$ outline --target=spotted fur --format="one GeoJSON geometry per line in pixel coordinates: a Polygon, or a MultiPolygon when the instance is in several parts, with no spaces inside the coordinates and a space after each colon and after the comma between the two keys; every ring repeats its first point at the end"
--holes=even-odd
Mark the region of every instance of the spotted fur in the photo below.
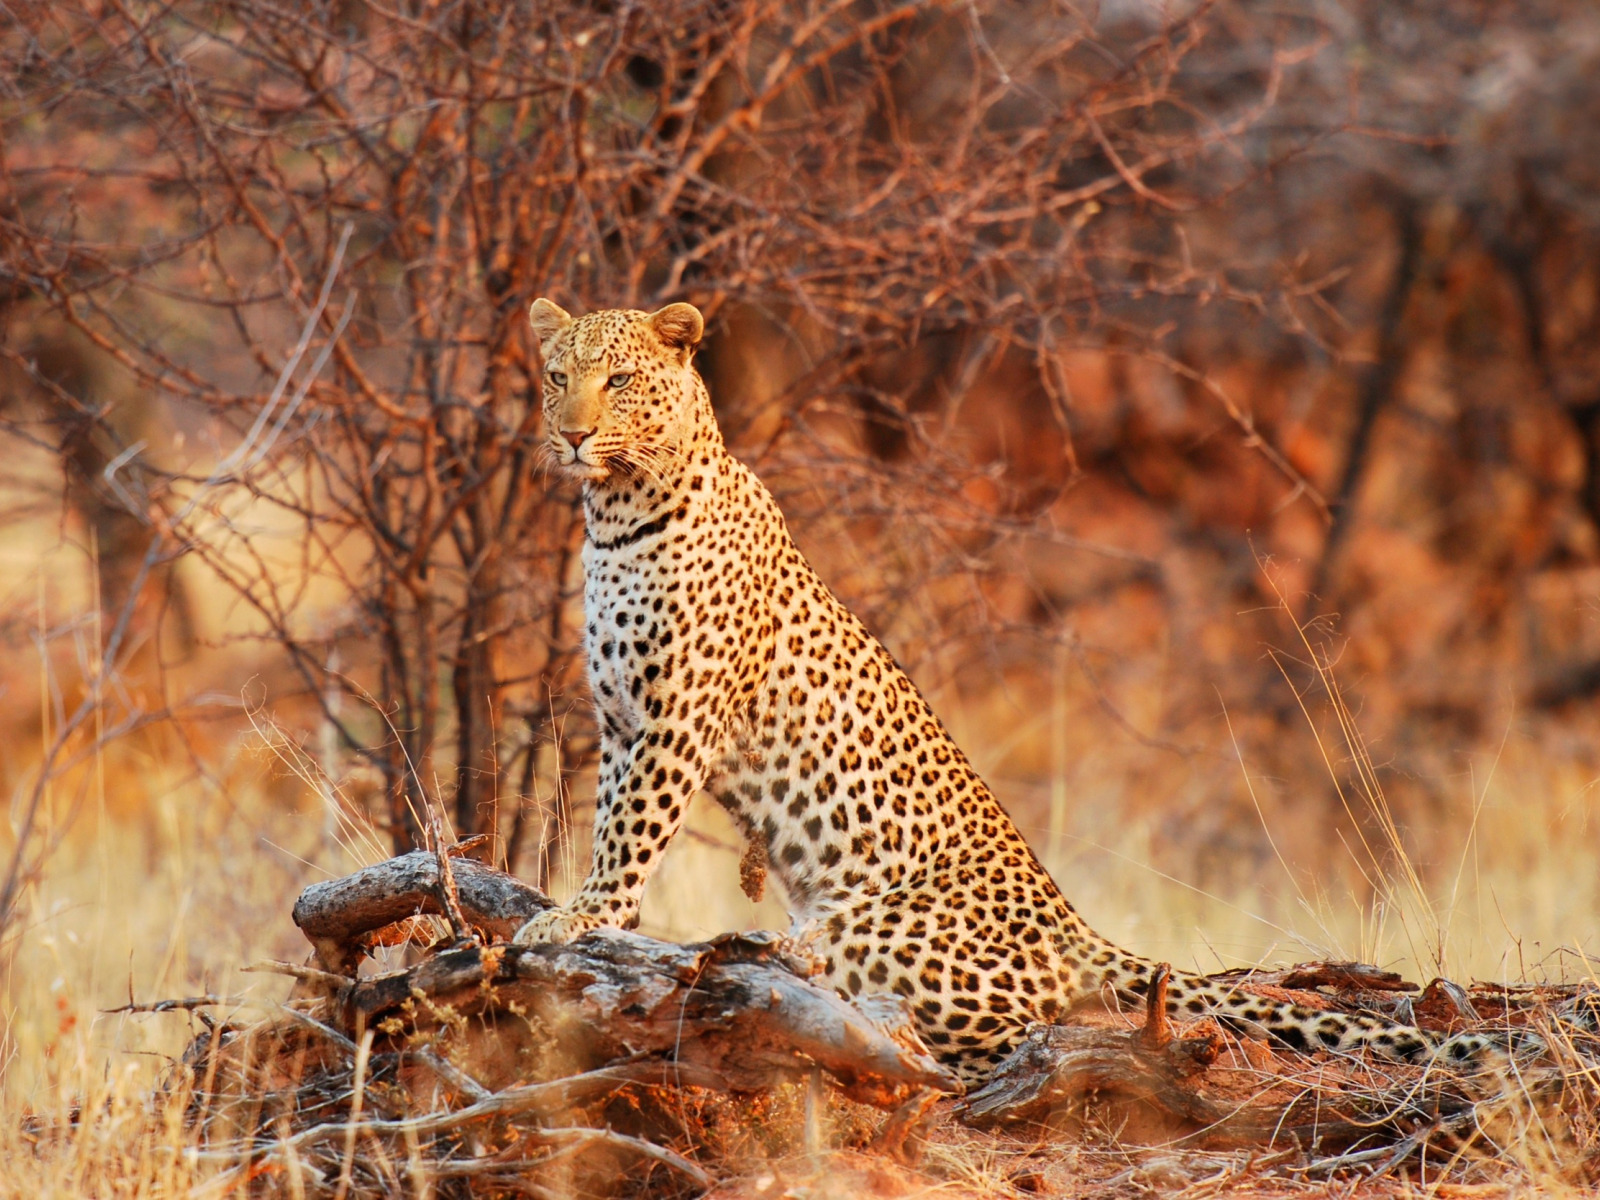
{"type": "MultiPolygon", "coordinates": [[[[643,890],[697,791],[707,789],[761,847],[791,901],[797,935],[823,961],[826,978],[845,996],[889,992],[905,997],[930,1048],[968,1081],[979,1079],[1012,1050],[1030,1022],[1053,1020],[1078,998],[1103,990],[1137,1001],[1154,967],[1094,934],[1081,920],[904,671],[812,569],[793,542],[773,497],[749,469],[726,452],[704,383],[689,361],[703,329],[699,311],[680,303],[658,311],[604,310],[576,319],[542,298],[529,313],[547,363],[543,397],[548,446],[560,467],[584,480],[586,648],[602,738],[592,866],[570,903],[534,918],[516,934],[518,943],[565,942],[597,927],[635,925],[643,890]]],[[[1169,989],[1169,1010],[1260,1027],[1294,1049],[1373,1050],[1402,1060],[1429,1057],[1439,1049],[1426,1033],[1369,1016],[1323,1012],[1273,1001],[1192,975],[1175,974],[1169,989]]],[[[1450,1058],[1472,1055],[1482,1039],[1458,1038],[1445,1045],[1450,1058]]]]}

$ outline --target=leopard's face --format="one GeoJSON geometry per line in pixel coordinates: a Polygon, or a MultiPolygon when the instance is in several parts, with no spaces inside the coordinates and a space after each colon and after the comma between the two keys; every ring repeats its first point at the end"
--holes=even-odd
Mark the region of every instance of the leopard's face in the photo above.
{"type": "Polygon", "coordinates": [[[530,320],[540,341],[545,366],[542,385],[546,445],[557,465],[569,475],[596,483],[614,475],[661,474],[669,461],[681,452],[696,386],[691,357],[703,330],[703,317],[693,306],[679,302],[652,313],[635,310],[603,310],[576,319],[542,297],[530,308],[530,320]]]}

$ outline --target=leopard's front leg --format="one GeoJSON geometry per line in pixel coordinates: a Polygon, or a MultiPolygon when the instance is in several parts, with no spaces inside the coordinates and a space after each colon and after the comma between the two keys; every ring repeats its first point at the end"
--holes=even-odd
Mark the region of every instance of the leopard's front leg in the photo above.
{"type": "Polygon", "coordinates": [[[668,719],[656,719],[628,742],[618,738],[603,754],[598,788],[591,868],[569,903],[543,912],[526,923],[514,937],[516,944],[567,943],[601,926],[631,928],[636,925],[644,887],[666,847],[683,823],[690,798],[704,785],[724,739],[718,705],[703,705],[690,714],[686,700],[668,719]]]}

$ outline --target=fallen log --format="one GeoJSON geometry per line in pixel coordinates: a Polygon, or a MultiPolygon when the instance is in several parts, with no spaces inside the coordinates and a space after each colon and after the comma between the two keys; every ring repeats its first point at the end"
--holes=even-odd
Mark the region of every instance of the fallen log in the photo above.
{"type": "MultiPolygon", "coordinates": [[[[516,1014],[519,1024],[497,1024],[498,1049],[490,1059],[525,1072],[589,1070],[620,1060],[661,1059],[702,1085],[729,1091],[760,1091],[821,1068],[854,1100],[892,1108],[923,1088],[952,1093],[961,1087],[922,1047],[902,999],[883,997],[854,1005],[809,979],[810,965],[788,953],[787,940],[771,933],[731,934],[706,943],[681,945],[607,928],[560,947],[460,944],[436,951],[408,970],[348,981],[327,991],[334,1025],[355,1036],[370,1027],[396,1038],[425,1025],[516,1014]]],[[[444,915],[446,868],[453,877],[454,897],[466,924],[502,938],[551,903],[543,894],[512,877],[467,859],[447,860],[420,850],[304,890],[294,909],[294,920],[311,941],[324,971],[351,971],[385,928],[423,914],[444,915]]]]}
{"type": "Polygon", "coordinates": [[[457,904],[468,923],[497,939],[507,940],[530,918],[554,904],[545,894],[514,877],[464,857],[419,850],[384,861],[344,877],[307,886],[293,906],[292,918],[311,943],[320,965],[328,971],[352,976],[361,959],[385,939],[373,936],[421,914],[445,915],[446,877],[452,878],[457,904]]]}

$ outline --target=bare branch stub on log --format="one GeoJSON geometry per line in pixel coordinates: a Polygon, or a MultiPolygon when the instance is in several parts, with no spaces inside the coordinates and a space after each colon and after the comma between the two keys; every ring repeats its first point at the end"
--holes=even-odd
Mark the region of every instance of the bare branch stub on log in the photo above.
{"type": "Polygon", "coordinates": [[[1172,1023],[1165,1009],[1171,972],[1170,964],[1162,963],[1155,966],[1152,973],[1146,998],[1146,1018],[1144,1026],[1135,1034],[1140,1046],[1152,1051],[1160,1051],[1173,1041],[1174,1035],[1172,1023]]]}
{"type": "Polygon", "coordinates": [[[430,836],[434,848],[438,878],[436,897],[455,941],[460,942],[471,940],[471,928],[461,905],[450,853],[444,844],[442,823],[437,808],[430,807],[428,815],[430,836]]]}

